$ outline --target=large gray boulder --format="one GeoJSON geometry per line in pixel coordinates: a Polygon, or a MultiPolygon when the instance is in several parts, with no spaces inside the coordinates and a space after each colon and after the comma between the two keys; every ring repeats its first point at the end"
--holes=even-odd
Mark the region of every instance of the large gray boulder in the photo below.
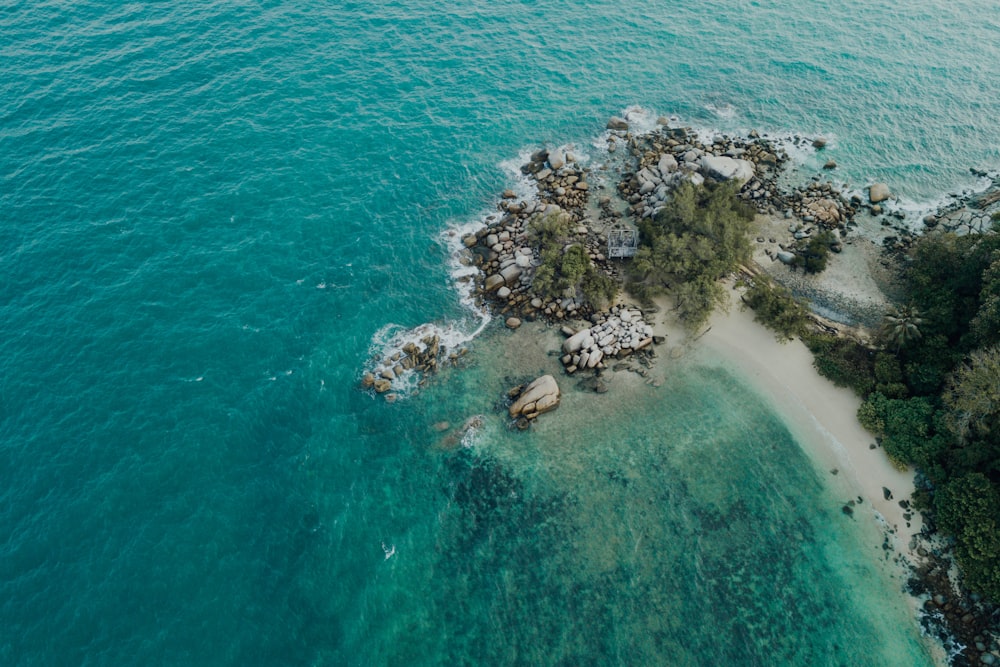
{"type": "Polygon", "coordinates": [[[884,183],[875,183],[869,187],[869,201],[874,204],[882,202],[890,198],[890,192],[888,186],[884,183]]]}
{"type": "Polygon", "coordinates": [[[667,177],[678,168],[678,163],[675,157],[670,154],[663,154],[658,161],[658,169],[663,178],[667,177]]]}
{"type": "Polygon", "coordinates": [[[559,405],[561,394],[553,375],[544,375],[531,382],[522,392],[508,410],[511,417],[523,416],[531,419],[541,414],[555,409],[559,405]]]}
{"type": "Polygon", "coordinates": [[[564,151],[558,148],[548,152],[548,161],[552,169],[555,170],[561,169],[566,163],[566,159],[564,151]]]}
{"type": "Polygon", "coordinates": [[[505,282],[503,277],[497,274],[494,274],[487,276],[484,287],[487,292],[498,290],[500,287],[504,286],[505,282]]]}
{"type": "Polygon", "coordinates": [[[563,352],[573,354],[585,347],[589,347],[593,343],[593,338],[590,329],[585,329],[571,336],[564,341],[562,345],[563,352]]]}
{"type": "Polygon", "coordinates": [[[753,177],[755,172],[753,163],[746,160],[738,159],[723,156],[703,155],[700,161],[701,172],[718,180],[728,181],[733,180],[743,185],[753,177]]]}

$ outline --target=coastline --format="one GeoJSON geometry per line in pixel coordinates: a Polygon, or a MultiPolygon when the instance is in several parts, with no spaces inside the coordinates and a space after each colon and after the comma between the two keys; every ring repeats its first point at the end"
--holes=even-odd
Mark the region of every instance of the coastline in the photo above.
{"type": "Polygon", "coordinates": [[[813,365],[813,355],[799,339],[780,344],[772,332],[754,320],[753,311],[742,308],[737,290],[732,288],[729,312],[715,311],[706,330],[696,342],[714,357],[730,365],[768,400],[798,438],[806,453],[833,478],[832,484],[851,494],[844,497],[860,496],[880,517],[896,551],[910,555],[914,539],[922,527],[922,517],[915,511],[908,521],[899,500],[909,500],[914,490],[914,472],[897,470],[879,448],[871,449],[875,438],[861,426],[855,417],[861,401],[850,389],[839,387],[820,375],[813,365]],[[887,499],[883,489],[889,489],[893,495],[887,499]]]}

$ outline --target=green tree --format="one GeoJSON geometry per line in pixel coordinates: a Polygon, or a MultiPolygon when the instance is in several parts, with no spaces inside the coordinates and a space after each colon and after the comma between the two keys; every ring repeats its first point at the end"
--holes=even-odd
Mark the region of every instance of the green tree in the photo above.
{"type": "Polygon", "coordinates": [[[754,284],[743,294],[743,302],[754,311],[756,321],[760,322],[776,333],[779,341],[784,342],[805,334],[808,322],[807,311],[804,303],[795,299],[788,289],[764,277],[754,279],[754,284]]]}
{"type": "Polygon", "coordinates": [[[897,351],[909,343],[923,337],[919,327],[924,323],[919,311],[914,306],[905,306],[893,310],[885,315],[882,332],[882,337],[890,344],[894,345],[897,351]]]}
{"type": "Polygon", "coordinates": [[[955,536],[957,559],[969,587],[982,592],[994,600],[1000,599],[1000,527],[997,522],[1000,518],[1000,494],[985,475],[975,472],[948,481],[937,490],[934,497],[934,506],[939,527],[955,536]]]}
{"type": "Polygon", "coordinates": [[[687,326],[694,328],[703,324],[715,306],[727,303],[725,291],[716,283],[720,278],[733,271],[750,257],[750,245],[747,236],[754,212],[740,201],[735,184],[728,183],[713,187],[699,186],[684,183],[673,193],[669,204],[654,217],[640,221],[641,247],[632,264],[631,271],[634,280],[658,287],[670,287],[677,300],[681,317],[687,326]]]}
{"type": "Polygon", "coordinates": [[[957,438],[962,442],[980,438],[996,438],[998,431],[1000,412],[1000,348],[993,347],[988,349],[975,351],[970,354],[966,362],[959,367],[948,380],[943,396],[944,401],[950,410],[949,424],[957,438]]]}

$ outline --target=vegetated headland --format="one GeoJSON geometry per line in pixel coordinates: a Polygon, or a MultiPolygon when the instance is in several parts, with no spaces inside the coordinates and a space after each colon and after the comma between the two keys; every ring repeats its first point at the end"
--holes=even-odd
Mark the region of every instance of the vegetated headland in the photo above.
{"type": "MultiPolygon", "coordinates": [[[[661,118],[651,131],[633,131],[627,118],[609,120],[600,164],[585,159],[570,146],[535,151],[521,168],[528,194],[507,190],[480,228],[457,237],[459,262],[470,269],[462,278],[478,302],[516,331],[525,320],[542,319],[562,329],[561,373],[586,376],[586,388],[607,392],[600,376],[612,366],[644,376],[662,349],[674,356],[701,342],[750,364],[769,358],[768,381],[798,393],[798,398],[843,445],[860,493],[887,521],[885,549],[911,569],[910,591],[922,599],[924,627],[947,643],[954,664],[996,664],[1000,654],[1000,420],[1000,233],[1000,178],[984,191],[954,198],[948,206],[917,221],[906,220],[887,184],[873,183],[858,193],[817,177],[790,184],[785,168],[791,146],[826,147],[823,137],[771,137],[752,131],[745,136],[702,133],[661,118]],[[757,323],[802,356],[777,354],[747,330],[760,331],[747,315],[720,315],[733,306],[751,309],[757,323]]],[[[463,350],[447,348],[435,331],[420,328],[373,361],[361,385],[393,401],[401,387],[423,383],[439,366],[459,360],[463,350]]],[[[510,390],[512,427],[527,429],[539,415],[559,407],[558,381],[548,375],[510,390]]],[[[845,516],[855,513],[853,500],[842,507],[845,516]]],[[[828,159],[822,169],[834,173],[837,163],[828,159]]]]}

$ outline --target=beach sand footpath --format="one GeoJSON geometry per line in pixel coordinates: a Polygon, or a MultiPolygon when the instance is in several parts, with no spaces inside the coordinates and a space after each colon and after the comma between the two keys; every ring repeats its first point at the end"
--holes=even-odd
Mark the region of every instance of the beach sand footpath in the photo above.
{"type": "MultiPolygon", "coordinates": [[[[850,389],[837,387],[814,369],[812,354],[799,339],[780,344],[771,331],[755,321],[752,310],[742,308],[738,291],[733,288],[729,312],[716,311],[710,319],[706,332],[681,344],[692,354],[702,354],[712,360],[723,362],[768,400],[820,469],[827,471],[827,484],[843,493],[844,501],[860,496],[865,500],[854,509],[860,514],[868,504],[883,519],[897,553],[909,554],[912,540],[922,527],[921,514],[901,508],[899,500],[910,500],[914,487],[914,472],[897,470],[881,448],[870,448],[876,439],[857,422],[856,414],[861,401],[850,389]],[[884,489],[892,491],[888,500],[884,489]],[[904,513],[912,514],[908,522],[904,513]]],[[[668,335],[668,346],[677,349],[674,343],[687,337],[668,319],[666,323],[657,323],[655,333],[668,335]]],[[[668,312],[672,306],[665,300],[657,304],[663,312],[668,312]]]]}

